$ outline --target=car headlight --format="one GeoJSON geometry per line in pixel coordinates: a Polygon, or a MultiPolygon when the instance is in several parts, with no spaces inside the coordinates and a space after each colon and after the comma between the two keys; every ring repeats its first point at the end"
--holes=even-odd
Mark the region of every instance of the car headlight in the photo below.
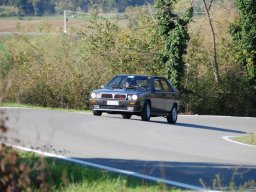
{"type": "Polygon", "coordinates": [[[96,96],[97,99],[101,98],[101,94],[99,93],[97,93],[96,96]]]}
{"type": "Polygon", "coordinates": [[[132,95],[129,95],[127,96],[128,100],[132,100],[132,95]]]}
{"type": "Polygon", "coordinates": [[[91,93],[91,98],[94,99],[96,98],[96,93],[91,93]]]}
{"type": "Polygon", "coordinates": [[[138,98],[138,96],[136,95],[132,95],[132,100],[137,100],[138,98]]]}
{"type": "Polygon", "coordinates": [[[138,98],[138,96],[136,95],[128,95],[127,99],[128,97],[128,100],[137,100],[138,98]]]}

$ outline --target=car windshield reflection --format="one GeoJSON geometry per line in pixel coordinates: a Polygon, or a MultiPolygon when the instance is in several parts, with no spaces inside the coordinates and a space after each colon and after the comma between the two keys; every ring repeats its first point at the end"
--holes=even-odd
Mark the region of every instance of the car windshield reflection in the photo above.
{"type": "Polygon", "coordinates": [[[148,77],[138,76],[118,76],[114,78],[113,78],[106,87],[108,88],[117,89],[142,89],[146,90],[150,89],[150,79],[148,77]]]}

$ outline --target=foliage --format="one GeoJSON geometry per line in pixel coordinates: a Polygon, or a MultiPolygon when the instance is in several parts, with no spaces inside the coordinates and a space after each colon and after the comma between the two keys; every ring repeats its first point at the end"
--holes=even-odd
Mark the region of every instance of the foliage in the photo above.
{"type": "Polygon", "coordinates": [[[14,7],[10,6],[6,6],[4,7],[0,7],[0,17],[9,17],[18,15],[18,9],[14,7]]]}
{"type": "Polygon", "coordinates": [[[159,56],[158,61],[161,66],[165,68],[166,72],[166,75],[170,81],[180,89],[181,89],[181,80],[184,74],[184,68],[185,64],[182,56],[186,53],[187,43],[189,39],[189,35],[187,31],[187,24],[191,21],[193,14],[193,8],[192,6],[186,11],[184,15],[180,16],[173,12],[173,7],[177,0],[166,0],[164,1],[160,0],[156,0],[155,3],[156,11],[157,9],[156,17],[158,21],[158,29],[160,34],[163,39],[165,45],[159,56]]]}
{"type": "Polygon", "coordinates": [[[0,171],[0,189],[3,191],[31,191],[37,189],[41,191],[48,191],[48,185],[46,181],[46,176],[42,161],[38,161],[33,163],[34,164],[28,164],[20,162],[19,158],[20,159],[18,154],[9,147],[6,146],[2,144],[0,146],[0,164],[1,162],[0,171]]]}
{"type": "Polygon", "coordinates": [[[107,83],[113,75],[124,73],[159,74],[162,72],[154,61],[156,50],[160,40],[148,15],[138,11],[136,21],[132,22],[126,30],[117,25],[117,21],[110,20],[95,16],[91,23],[86,25],[81,29],[77,29],[78,34],[73,36],[63,35],[48,35],[37,37],[38,36],[18,35],[6,41],[5,46],[9,55],[2,55],[4,62],[0,62],[0,67],[6,70],[1,70],[3,80],[0,85],[1,92],[6,92],[3,96],[4,101],[18,102],[28,104],[51,107],[59,107],[81,109],[87,109],[89,92],[103,84],[107,83]]]}
{"type": "Polygon", "coordinates": [[[150,20],[150,16],[146,14],[142,16],[139,14],[134,14],[138,17],[130,23],[128,28],[123,29],[117,25],[116,21],[113,21],[98,17],[96,17],[92,20],[90,25],[83,30],[79,32],[81,39],[82,48],[80,52],[83,61],[85,61],[89,66],[93,65],[95,66],[102,65],[98,68],[92,70],[98,70],[98,74],[101,74],[102,79],[108,79],[114,75],[121,74],[131,74],[135,73],[146,74],[154,74],[161,73],[160,67],[155,64],[154,59],[156,53],[157,45],[160,41],[154,28],[151,28],[155,25],[150,20]]]}
{"type": "MultiPolygon", "coordinates": [[[[196,17],[189,27],[190,40],[188,45],[187,54],[185,57],[186,65],[185,75],[183,81],[185,91],[183,95],[183,102],[182,111],[185,112],[200,114],[208,114],[248,116],[256,116],[256,111],[252,106],[256,105],[255,93],[251,89],[248,80],[244,76],[244,71],[236,60],[237,53],[228,30],[229,28],[229,23],[234,22],[235,15],[235,11],[232,3],[228,1],[224,1],[218,9],[211,13],[214,18],[214,25],[217,43],[217,57],[220,70],[220,83],[215,83],[210,63],[209,56],[211,52],[211,47],[209,33],[210,33],[209,29],[204,27],[207,22],[205,16],[196,17]],[[227,10],[231,10],[228,13],[227,10]]],[[[216,6],[214,3],[213,8],[216,6]]]]}
{"type": "Polygon", "coordinates": [[[245,76],[246,80],[248,78],[252,87],[255,92],[256,88],[256,4],[255,0],[236,0],[236,5],[238,9],[239,13],[239,17],[237,19],[235,23],[230,26],[230,32],[236,45],[237,50],[238,54],[237,59],[240,64],[244,69],[246,72],[245,76]]]}
{"type": "Polygon", "coordinates": [[[5,77],[4,89],[7,90],[9,85],[9,91],[6,91],[4,98],[25,103],[44,106],[58,107],[71,107],[75,108],[79,107],[82,108],[86,105],[84,94],[88,94],[88,91],[84,90],[84,78],[77,69],[76,70],[74,61],[75,53],[71,52],[73,46],[68,42],[72,42],[72,36],[71,39],[65,36],[50,36],[52,35],[44,37],[37,37],[31,38],[28,36],[18,36],[7,43],[10,54],[7,65],[11,65],[9,72],[5,77]],[[14,80],[19,77],[19,82],[14,80]]]}
{"type": "Polygon", "coordinates": [[[255,106],[256,102],[255,98],[256,94],[248,89],[248,83],[241,80],[239,76],[234,76],[234,74],[229,74],[232,76],[222,79],[222,84],[216,84],[213,77],[203,78],[198,79],[198,83],[192,82],[188,83],[186,88],[191,92],[186,92],[183,96],[183,111],[193,112],[193,114],[197,114],[204,115],[202,114],[217,115],[248,116],[255,116],[256,112],[255,108],[250,106],[255,106]]]}

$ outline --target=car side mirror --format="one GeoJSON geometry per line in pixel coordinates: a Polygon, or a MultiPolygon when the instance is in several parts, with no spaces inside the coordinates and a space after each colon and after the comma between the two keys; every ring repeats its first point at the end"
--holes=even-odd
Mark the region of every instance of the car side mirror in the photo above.
{"type": "Polygon", "coordinates": [[[101,85],[100,88],[104,89],[105,87],[105,85],[101,85]]]}

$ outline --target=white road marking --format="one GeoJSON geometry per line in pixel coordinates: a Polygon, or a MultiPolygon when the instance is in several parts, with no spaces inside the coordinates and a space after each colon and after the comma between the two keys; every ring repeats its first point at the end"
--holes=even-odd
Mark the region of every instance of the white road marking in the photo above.
{"type": "Polygon", "coordinates": [[[1,109],[27,109],[32,110],[30,109],[35,109],[37,108],[27,107],[8,107],[0,106],[1,109]]]}
{"type": "Polygon", "coordinates": [[[250,119],[255,119],[255,117],[250,117],[236,116],[228,116],[214,115],[200,115],[196,114],[192,115],[179,114],[179,116],[184,117],[208,117],[212,118],[210,117],[219,118],[235,118],[250,119]]]}
{"type": "Polygon", "coordinates": [[[72,111],[68,111],[56,109],[52,108],[53,109],[41,108],[25,107],[4,107],[0,106],[0,109],[22,109],[27,110],[25,109],[30,110],[34,110],[49,111],[64,112],[79,114],[92,115],[92,112],[88,112],[90,111],[86,112],[72,111]]]}
{"type": "Polygon", "coordinates": [[[119,169],[111,167],[93,163],[80,160],[64,156],[41,151],[16,145],[8,145],[10,146],[17,149],[29,152],[33,152],[37,154],[62,160],[63,160],[79,164],[83,166],[87,166],[101,169],[106,170],[112,172],[118,173],[130,176],[132,176],[144,179],[153,181],[170,185],[187,189],[199,191],[210,192],[218,192],[216,191],[205,189],[201,187],[187,184],[170,180],[159,178],[142,174],[130,171],[119,169]]]}
{"type": "Polygon", "coordinates": [[[223,136],[222,138],[227,141],[230,142],[237,144],[251,147],[255,147],[256,149],[256,146],[254,145],[247,144],[232,140],[231,138],[239,137],[241,136],[223,136]]]}

